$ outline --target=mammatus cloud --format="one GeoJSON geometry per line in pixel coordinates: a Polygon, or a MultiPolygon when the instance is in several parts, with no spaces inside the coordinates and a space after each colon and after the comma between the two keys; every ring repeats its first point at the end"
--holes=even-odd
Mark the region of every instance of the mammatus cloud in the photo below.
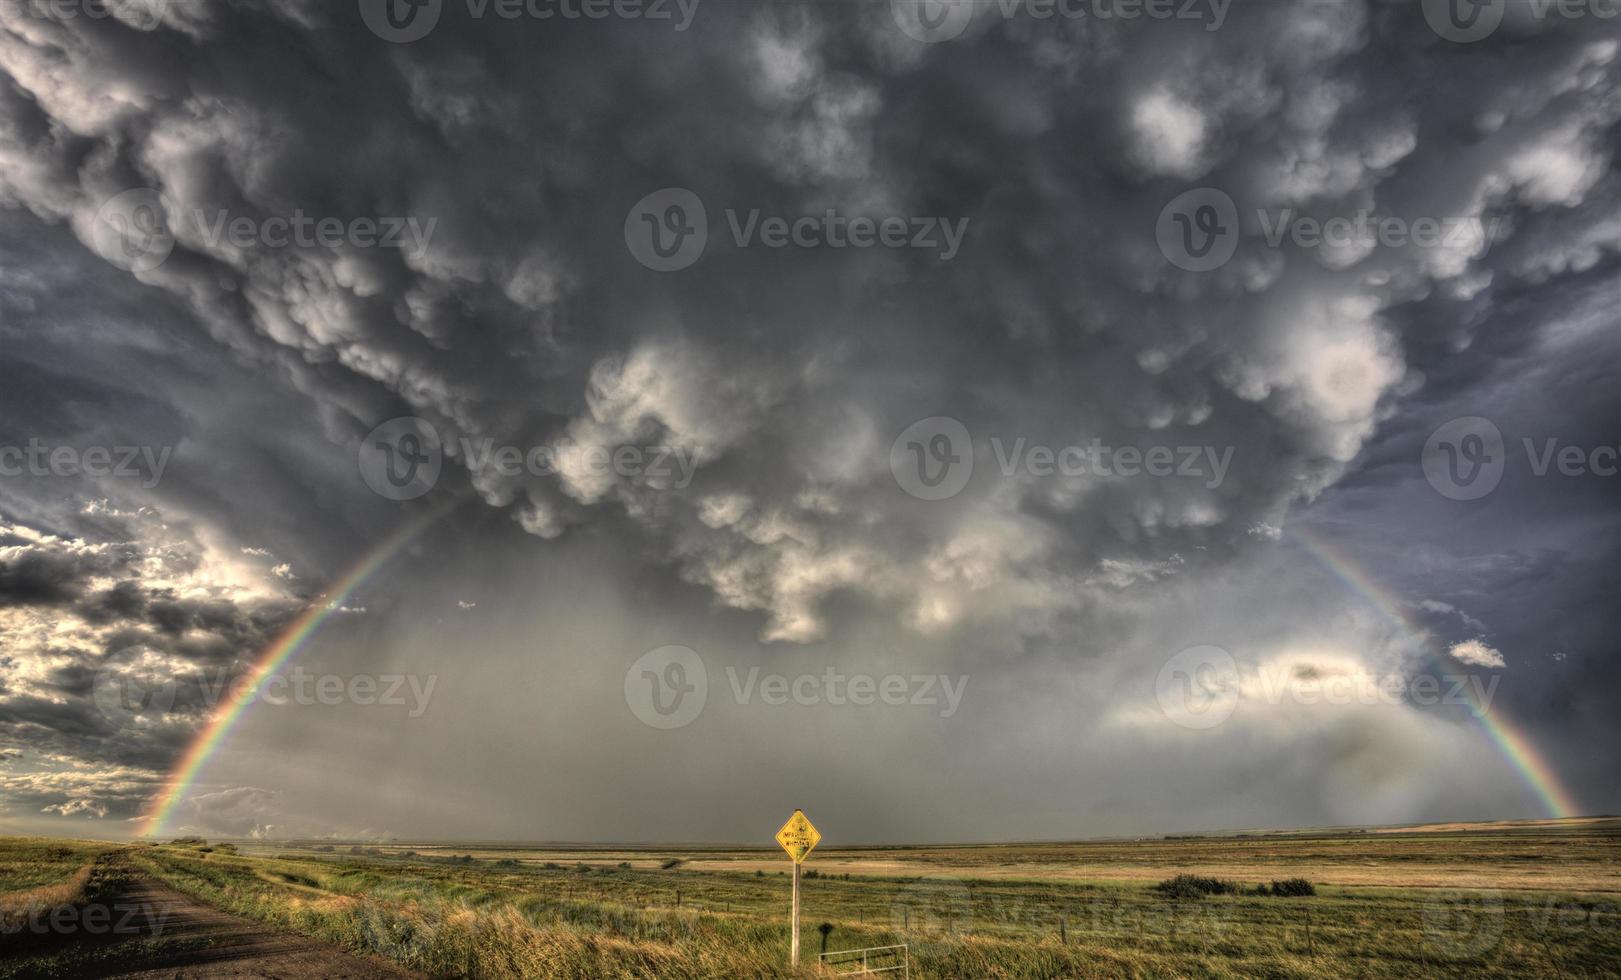
{"type": "MultiPolygon", "coordinates": [[[[379,39],[349,3],[176,0],[152,16],[74,17],[46,5],[0,4],[1,334],[19,366],[6,409],[17,434],[174,447],[162,481],[96,487],[62,513],[38,481],[0,498],[0,618],[12,647],[0,683],[0,747],[28,752],[30,781],[0,769],[9,796],[75,812],[127,813],[197,724],[187,691],[137,739],[112,739],[88,700],[94,664],[130,647],[127,671],[155,678],[241,662],[400,514],[366,492],[353,464],[362,437],[385,419],[415,415],[437,431],[448,459],[435,495],[475,497],[487,513],[450,519],[485,535],[491,516],[545,549],[604,535],[720,610],[742,612],[766,649],[845,643],[868,617],[956,658],[1112,659],[1170,591],[1204,585],[1287,544],[1286,527],[1353,478],[1380,481],[1380,452],[1409,438],[1423,413],[1540,342],[1578,280],[1603,274],[1621,249],[1616,213],[1617,38],[1608,22],[1528,24],[1469,46],[1439,38],[1416,4],[1350,1],[1232,5],[1220,23],[977,17],[958,38],[922,44],[898,27],[888,3],[714,5],[679,32],[651,23],[498,23],[449,6],[429,36],[407,45],[379,39]],[[958,249],[770,247],[733,236],[734,223],[828,215],[934,219],[967,229],[958,249]],[[690,268],[655,273],[626,248],[627,211],[652,191],[685,187],[707,209],[708,244],[690,268]],[[1232,259],[1204,273],[1169,262],[1155,227],[1170,201],[1205,187],[1232,201],[1232,259]],[[958,422],[973,475],[947,499],[921,500],[896,475],[903,431],[934,417],[958,422]],[[414,228],[407,247],[279,239],[262,231],[300,215],[414,228]],[[164,254],[130,253],[107,202],[135,190],[161,214],[164,254]],[[628,446],[667,454],[667,476],[600,465],[628,446]],[[1398,241],[1359,214],[1445,228],[1439,242],[1398,241]],[[492,446],[545,451],[546,472],[502,466],[492,446]],[[99,757],[112,760],[104,793],[83,791],[99,757]],[[1172,475],[1144,473],[1142,459],[1166,450],[1172,475]],[[1351,231],[1307,244],[1307,224],[1351,231]],[[222,234],[239,218],[261,234],[222,234]]],[[[250,833],[278,804],[258,790],[217,799],[219,823],[250,833]]],[[[1481,599],[1414,585],[1409,597],[1447,607],[1480,636],[1481,599]]],[[[1481,642],[1443,633],[1461,664],[1498,668],[1507,658],[1481,642]]],[[[1457,556],[1424,556],[1459,579],[1488,573],[1457,556]]]]}

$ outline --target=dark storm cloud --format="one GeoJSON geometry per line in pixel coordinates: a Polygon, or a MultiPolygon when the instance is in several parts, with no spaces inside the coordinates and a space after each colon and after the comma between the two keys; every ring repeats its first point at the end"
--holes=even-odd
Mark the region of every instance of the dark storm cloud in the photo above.
{"type": "MultiPolygon", "coordinates": [[[[1292,513],[1344,479],[1322,516],[1430,500],[1414,461],[1443,406],[1529,404],[1508,382],[1526,369],[1574,373],[1576,405],[1543,406],[1571,438],[1599,440],[1610,401],[1598,384],[1617,365],[1614,344],[1550,345],[1545,331],[1566,315],[1599,316],[1616,264],[1616,38],[1609,22],[1509,24],[1501,36],[1469,46],[1440,40],[1415,3],[1234,3],[1217,31],[1198,21],[1002,18],[987,4],[961,38],[925,45],[905,35],[886,3],[702,5],[692,23],[475,18],[453,2],[423,40],[393,45],[369,32],[353,2],[179,2],[156,25],[0,7],[0,332],[7,344],[0,430],[8,441],[174,447],[161,483],[8,478],[0,507],[17,524],[99,547],[119,538],[84,501],[154,507],[234,546],[269,550],[258,566],[309,592],[401,516],[366,490],[353,461],[362,434],[407,413],[434,425],[452,458],[431,502],[469,490],[522,531],[552,541],[579,529],[620,540],[750,620],[763,641],[811,644],[839,635],[841,611],[855,607],[937,641],[946,657],[1012,647],[1034,662],[1071,650],[1090,660],[1117,656],[1153,597],[1263,553],[1292,513]],[[957,249],[740,247],[731,221],[828,213],[909,217],[963,228],[957,249]],[[1358,213],[1503,224],[1501,239],[1433,247],[1269,247],[1265,227],[1282,213],[1322,221],[1358,213]],[[1219,479],[1001,473],[1011,448],[1087,446],[1185,447],[1228,460],[1219,479]],[[1168,264],[1154,237],[1162,207],[1194,186],[1219,187],[1235,201],[1243,235],[1229,264],[1201,275],[1168,264]],[[626,215],[645,194],[687,187],[708,210],[709,246],[690,269],[654,273],[626,249],[626,215]],[[949,501],[916,500],[890,474],[891,445],[914,421],[955,417],[970,433],[974,478],[949,501]],[[287,217],[416,221],[416,248],[272,244],[213,235],[220,220],[287,217]],[[175,245],[161,264],[135,270],[96,216],[104,201],[132,187],[155,191],[175,245]],[[675,486],[591,469],[569,451],[657,445],[694,461],[692,482],[675,486]],[[559,472],[507,474],[476,457],[478,443],[556,449],[559,472]]],[[[198,597],[163,582],[84,569],[56,549],[25,549],[0,568],[1,601],[40,616],[59,608],[121,646],[137,636],[187,664],[231,662],[268,636],[289,602],[198,597]]],[[[1436,540],[1437,560],[1408,588],[1487,623],[1506,652],[1530,642],[1539,614],[1484,600],[1562,564],[1528,532],[1486,573],[1436,540]]],[[[1604,526],[1614,490],[1591,482],[1561,492],[1589,530],[1604,526]]],[[[193,539],[141,574],[183,576],[222,557],[193,539]]],[[[1599,645],[1612,621],[1573,605],[1566,633],[1599,645]]],[[[1397,518],[1378,562],[1399,569],[1404,536],[1425,529],[1397,518]]],[[[15,723],[58,732],[44,708],[14,705],[15,723]]],[[[41,683],[81,691],[82,665],[66,664],[41,683]]],[[[483,534],[487,516],[450,519],[483,534]]]]}

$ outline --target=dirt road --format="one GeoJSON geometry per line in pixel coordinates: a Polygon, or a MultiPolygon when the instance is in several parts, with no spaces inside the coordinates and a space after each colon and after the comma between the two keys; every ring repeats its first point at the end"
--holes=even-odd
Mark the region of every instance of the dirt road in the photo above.
{"type": "Polygon", "coordinates": [[[424,977],[377,958],[353,955],[327,944],[293,934],[279,932],[261,924],[212,908],[159,882],[142,877],[125,890],[113,907],[134,910],[128,926],[146,936],[159,936],[164,940],[161,951],[145,958],[124,957],[112,959],[79,976],[130,978],[187,978],[285,978],[289,980],[309,980],[313,978],[358,978],[362,980],[394,980],[424,977]]]}

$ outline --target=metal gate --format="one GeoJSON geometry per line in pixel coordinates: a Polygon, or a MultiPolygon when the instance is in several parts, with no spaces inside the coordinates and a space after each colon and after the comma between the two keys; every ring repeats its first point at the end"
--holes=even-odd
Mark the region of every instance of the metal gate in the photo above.
{"type": "Polygon", "coordinates": [[[909,953],[907,944],[894,945],[822,953],[818,962],[838,976],[859,976],[886,975],[909,979],[909,953]]]}

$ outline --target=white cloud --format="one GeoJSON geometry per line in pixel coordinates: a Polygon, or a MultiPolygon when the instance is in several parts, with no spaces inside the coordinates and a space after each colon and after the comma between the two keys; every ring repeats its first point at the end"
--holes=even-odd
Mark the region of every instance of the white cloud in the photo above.
{"type": "Polygon", "coordinates": [[[1462,663],[1474,666],[1499,668],[1506,667],[1506,661],[1501,653],[1477,638],[1454,644],[1449,650],[1450,657],[1462,663]]]}

